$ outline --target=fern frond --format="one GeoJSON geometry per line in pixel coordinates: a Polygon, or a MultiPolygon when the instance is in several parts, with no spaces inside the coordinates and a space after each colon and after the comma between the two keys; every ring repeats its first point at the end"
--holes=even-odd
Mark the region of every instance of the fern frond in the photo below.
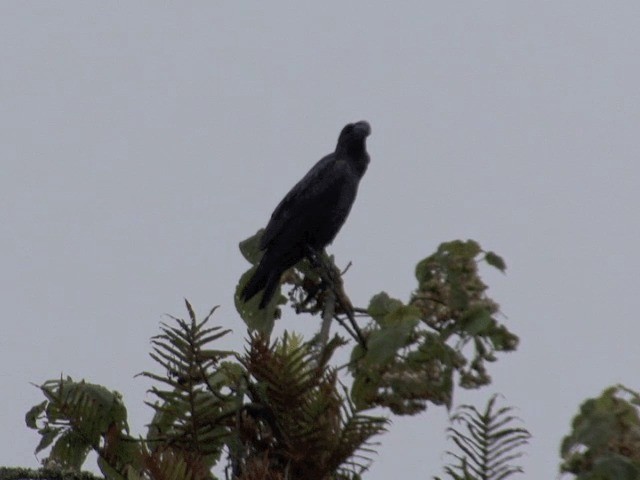
{"type": "Polygon", "coordinates": [[[222,361],[234,353],[229,351],[208,349],[210,345],[230,332],[220,327],[209,327],[208,323],[216,309],[212,309],[203,320],[198,320],[190,303],[185,300],[190,320],[170,316],[174,324],[161,324],[161,334],[153,337],[151,341],[153,348],[150,356],[166,371],[165,375],[146,372],[140,374],[158,383],[149,390],[158,399],[154,402],[146,402],[157,412],[148,428],[147,440],[150,450],[147,461],[155,459],[159,462],[185,460],[188,465],[197,464],[208,470],[219,458],[224,447],[224,441],[229,432],[229,418],[233,416],[237,401],[233,394],[221,392],[223,388],[233,386],[233,382],[228,381],[227,372],[242,367],[222,361]]]}
{"type": "Polygon", "coordinates": [[[250,376],[248,391],[251,403],[246,406],[242,429],[246,455],[243,472],[249,471],[257,465],[265,465],[265,458],[272,472],[281,472],[284,478],[304,478],[310,480],[351,478],[368,467],[368,459],[365,454],[370,452],[370,438],[384,430],[386,419],[364,415],[356,411],[346,392],[341,396],[336,370],[327,364],[338,340],[329,342],[324,351],[319,352],[310,344],[303,344],[287,334],[282,340],[271,343],[264,336],[252,335],[249,347],[242,362],[250,376]]]}
{"type": "Polygon", "coordinates": [[[51,451],[44,463],[79,470],[91,450],[95,451],[103,464],[110,465],[114,472],[122,470],[128,464],[135,464],[137,459],[137,446],[131,442],[127,420],[127,413],[120,395],[101,386],[82,381],[77,382],[68,377],[48,381],[39,387],[47,399],[32,409],[27,415],[27,426],[38,430],[42,438],[36,450],[37,453],[52,445],[51,451]]]}
{"type": "Polygon", "coordinates": [[[145,450],[143,454],[143,472],[144,478],[152,480],[208,480],[213,478],[209,472],[207,466],[203,463],[199,457],[183,450],[166,447],[162,447],[151,451],[145,450]]]}
{"type": "Polygon", "coordinates": [[[452,426],[448,428],[449,438],[458,448],[457,452],[447,452],[456,462],[445,467],[445,473],[454,480],[471,479],[494,480],[502,480],[522,471],[522,467],[510,463],[524,455],[519,449],[527,444],[531,436],[525,428],[514,426],[520,419],[510,414],[514,409],[510,407],[496,408],[497,395],[493,395],[482,412],[472,405],[461,405],[451,419],[452,424],[459,424],[463,428],[456,428],[452,426]]]}

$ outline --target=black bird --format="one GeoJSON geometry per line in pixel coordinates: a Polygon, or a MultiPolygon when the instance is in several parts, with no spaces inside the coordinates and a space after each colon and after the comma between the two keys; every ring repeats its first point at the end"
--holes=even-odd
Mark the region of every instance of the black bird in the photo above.
{"type": "Polygon", "coordinates": [[[263,308],[269,303],[279,283],[282,274],[306,256],[316,254],[333,241],[346,219],[355,200],[359,183],[367,168],[370,159],[366,149],[366,138],[371,132],[370,124],[364,120],[344,126],[340,134],[335,151],[321,159],[289,192],[279,204],[274,211],[260,241],[260,248],[264,253],[255,273],[241,292],[241,298],[246,302],[263,289],[264,291],[259,307],[263,308]]]}

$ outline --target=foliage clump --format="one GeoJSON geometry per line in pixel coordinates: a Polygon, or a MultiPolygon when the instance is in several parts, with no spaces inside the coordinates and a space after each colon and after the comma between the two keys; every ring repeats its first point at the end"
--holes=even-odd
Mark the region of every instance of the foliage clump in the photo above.
{"type": "Polygon", "coordinates": [[[371,348],[354,350],[352,370],[355,377],[353,393],[356,403],[361,406],[383,406],[398,414],[414,414],[425,409],[428,402],[451,407],[456,377],[460,387],[467,389],[479,388],[491,382],[485,363],[496,361],[496,353],[516,350],[518,338],[496,319],[500,308],[486,293],[487,287],[479,277],[478,264],[483,260],[501,270],[505,269],[504,263],[495,253],[483,251],[475,241],[449,241],[439,246],[437,252],[418,263],[416,270],[417,287],[406,304],[382,292],[372,298],[367,311],[372,320],[363,331],[371,348]]]}
{"type": "MultiPolygon", "coordinates": [[[[311,480],[357,480],[369,468],[374,438],[386,430],[388,417],[371,414],[371,408],[381,407],[394,414],[411,415],[424,411],[428,403],[451,406],[455,383],[464,388],[475,388],[491,383],[486,364],[496,360],[496,353],[516,350],[518,338],[497,321],[498,306],[486,293],[487,288],[480,278],[478,264],[482,261],[504,272],[505,264],[495,253],[483,251],[475,241],[443,243],[434,254],[421,261],[416,268],[417,286],[405,303],[382,292],[373,296],[367,308],[353,306],[345,292],[341,273],[326,253],[304,260],[283,275],[283,285],[291,285],[287,298],[278,291],[266,309],[259,309],[256,299],[246,303],[236,300],[236,308],[250,330],[244,353],[215,348],[229,331],[210,324],[215,308],[201,321],[187,301],[188,320],[172,317],[170,323],[162,323],[160,334],[152,338],[152,357],[162,370],[140,374],[152,381],[150,406],[155,413],[144,436],[136,437],[129,432],[126,409],[119,393],[70,377],[47,381],[40,387],[46,399],[27,413],[27,424],[42,436],[36,452],[51,448],[45,464],[80,470],[90,450],[98,453],[98,465],[107,479],[148,480],[215,480],[213,471],[224,466],[225,478],[237,480],[281,480],[299,478],[311,480]],[[318,335],[307,341],[294,333],[271,339],[273,328],[287,302],[296,312],[322,316],[318,335]],[[332,361],[335,353],[351,344],[338,334],[330,338],[328,326],[335,319],[353,340],[349,363],[340,367],[332,361]]],[[[254,266],[260,258],[258,233],[240,244],[243,255],[254,266]]],[[[238,282],[239,293],[253,271],[247,271],[238,282]]]]}
{"type": "Polygon", "coordinates": [[[577,480],[636,480],[640,478],[640,393],[620,385],[607,388],[599,397],[586,400],[580,407],[579,413],[573,419],[571,433],[564,438],[561,445],[561,454],[563,461],[561,468],[562,472],[574,474],[577,480]]]}
{"type": "Polygon", "coordinates": [[[164,375],[147,372],[141,374],[157,382],[150,390],[157,400],[148,404],[156,411],[145,437],[136,439],[129,434],[125,408],[120,395],[103,387],[67,378],[47,381],[40,387],[47,399],[31,409],[26,418],[28,427],[38,430],[42,438],[36,452],[53,445],[45,464],[79,470],[91,449],[99,455],[98,464],[107,479],[213,479],[212,468],[226,451],[228,477],[243,480],[266,478],[345,479],[355,478],[370,465],[366,455],[371,438],[385,430],[387,419],[358,412],[339,382],[336,368],[329,364],[332,354],[343,343],[337,336],[319,352],[300,337],[286,334],[282,340],[271,341],[264,334],[251,334],[245,354],[209,348],[229,331],[207,326],[213,311],[200,322],[187,301],[190,321],[172,317],[176,326],[161,325],[162,334],[152,338],[153,350],[151,355],[165,371],[164,375]]]}

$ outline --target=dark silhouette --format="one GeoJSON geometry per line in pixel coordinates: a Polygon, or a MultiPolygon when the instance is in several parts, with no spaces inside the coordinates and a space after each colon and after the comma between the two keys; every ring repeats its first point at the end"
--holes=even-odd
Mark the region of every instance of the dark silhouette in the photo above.
{"type": "Polygon", "coordinates": [[[241,298],[246,302],[264,288],[263,296],[260,303],[260,308],[264,308],[272,298],[279,283],[282,274],[306,256],[312,257],[320,253],[325,246],[331,243],[346,220],[356,196],[359,183],[367,168],[369,160],[365,142],[371,131],[370,125],[365,121],[345,125],[340,134],[335,151],[321,159],[289,192],[279,204],[273,213],[260,241],[260,249],[265,252],[254,274],[242,291],[241,298]]]}

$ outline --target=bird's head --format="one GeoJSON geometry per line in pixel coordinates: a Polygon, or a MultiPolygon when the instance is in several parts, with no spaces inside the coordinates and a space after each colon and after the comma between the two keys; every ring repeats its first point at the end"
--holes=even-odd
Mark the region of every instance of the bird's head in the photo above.
{"type": "Polygon", "coordinates": [[[365,140],[371,133],[371,127],[367,121],[361,121],[353,123],[347,124],[342,130],[338,139],[337,150],[341,150],[353,153],[365,150],[365,140]]]}

